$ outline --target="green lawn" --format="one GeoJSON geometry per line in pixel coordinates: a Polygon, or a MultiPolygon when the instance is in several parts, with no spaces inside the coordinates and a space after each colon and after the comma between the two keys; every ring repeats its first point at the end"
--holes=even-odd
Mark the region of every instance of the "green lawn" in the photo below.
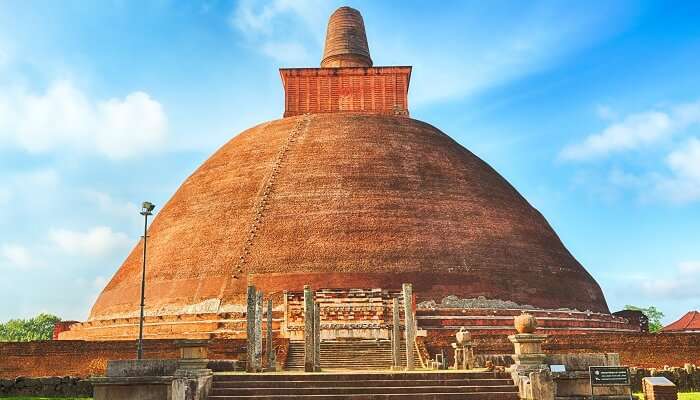
{"type": "MultiPolygon", "coordinates": [[[[700,392],[695,392],[693,393],[679,393],[679,400],[700,400],[700,392]]],[[[644,398],[642,394],[641,393],[637,393],[636,395],[639,399],[643,399],[644,398]]]]}

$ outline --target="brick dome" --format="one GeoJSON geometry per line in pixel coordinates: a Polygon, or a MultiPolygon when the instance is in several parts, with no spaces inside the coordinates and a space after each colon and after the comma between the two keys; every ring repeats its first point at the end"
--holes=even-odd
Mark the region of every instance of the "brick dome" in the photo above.
{"type": "MultiPolygon", "coordinates": [[[[598,284],[570,254],[542,215],[490,166],[435,127],[407,117],[364,113],[327,113],[290,117],[265,123],[244,131],[222,147],[187,179],[158,214],[149,229],[146,302],[148,315],[170,315],[243,309],[249,281],[267,293],[301,289],[305,283],[315,288],[399,288],[402,282],[412,282],[418,300],[439,300],[448,295],[507,300],[542,308],[568,308],[608,313],[608,308],[598,284]]],[[[138,315],[142,245],[140,241],[95,302],[89,320],[99,320],[138,315]]]]}

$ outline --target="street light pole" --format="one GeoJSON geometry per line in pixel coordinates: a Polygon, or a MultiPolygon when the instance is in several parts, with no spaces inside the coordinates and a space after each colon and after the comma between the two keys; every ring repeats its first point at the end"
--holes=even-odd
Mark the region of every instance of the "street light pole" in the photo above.
{"type": "Polygon", "coordinates": [[[139,360],[143,359],[143,335],[144,317],[145,295],[145,282],[146,264],[147,236],[148,216],[152,215],[152,212],[155,207],[155,205],[149,202],[143,202],[140,214],[144,216],[143,252],[142,274],[141,291],[140,313],[139,326],[139,334],[137,352],[137,359],[139,360]]]}

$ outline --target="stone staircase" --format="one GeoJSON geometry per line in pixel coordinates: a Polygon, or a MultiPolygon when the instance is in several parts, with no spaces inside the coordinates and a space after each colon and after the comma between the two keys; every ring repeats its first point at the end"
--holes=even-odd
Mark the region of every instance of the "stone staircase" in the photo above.
{"type": "Polygon", "coordinates": [[[435,400],[469,399],[488,400],[518,400],[517,389],[508,375],[489,372],[426,372],[378,372],[314,373],[310,374],[298,373],[270,374],[215,374],[209,400],[268,399],[299,399],[332,400],[346,399],[361,400],[383,400],[396,399],[435,400]]]}
{"type": "MultiPolygon", "coordinates": [[[[391,342],[387,340],[333,340],[321,342],[321,370],[344,369],[370,370],[379,369],[390,369],[392,365],[391,342]]],[[[290,344],[285,369],[291,371],[304,369],[304,341],[292,341],[290,344]]],[[[401,360],[403,366],[406,362],[405,344],[402,340],[401,347],[401,360]]],[[[420,364],[416,358],[416,365],[420,364]]]]}

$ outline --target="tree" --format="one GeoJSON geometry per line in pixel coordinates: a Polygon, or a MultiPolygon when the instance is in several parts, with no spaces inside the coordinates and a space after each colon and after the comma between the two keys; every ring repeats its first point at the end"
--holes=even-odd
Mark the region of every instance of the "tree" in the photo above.
{"type": "Polygon", "coordinates": [[[659,332],[664,327],[660,320],[664,317],[664,313],[659,310],[654,306],[650,306],[646,308],[643,308],[631,305],[626,305],[624,309],[628,310],[641,311],[645,315],[646,315],[649,321],[649,332],[659,332]]]}
{"type": "Polygon", "coordinates": [[[33,318],[27,319],[14,319],[0,325],[0,341],[18,342],[40,340],[51,340],[52,338],[55,323],[61,320],[59,317],[49,314],[42,313],[33,318]]]}

